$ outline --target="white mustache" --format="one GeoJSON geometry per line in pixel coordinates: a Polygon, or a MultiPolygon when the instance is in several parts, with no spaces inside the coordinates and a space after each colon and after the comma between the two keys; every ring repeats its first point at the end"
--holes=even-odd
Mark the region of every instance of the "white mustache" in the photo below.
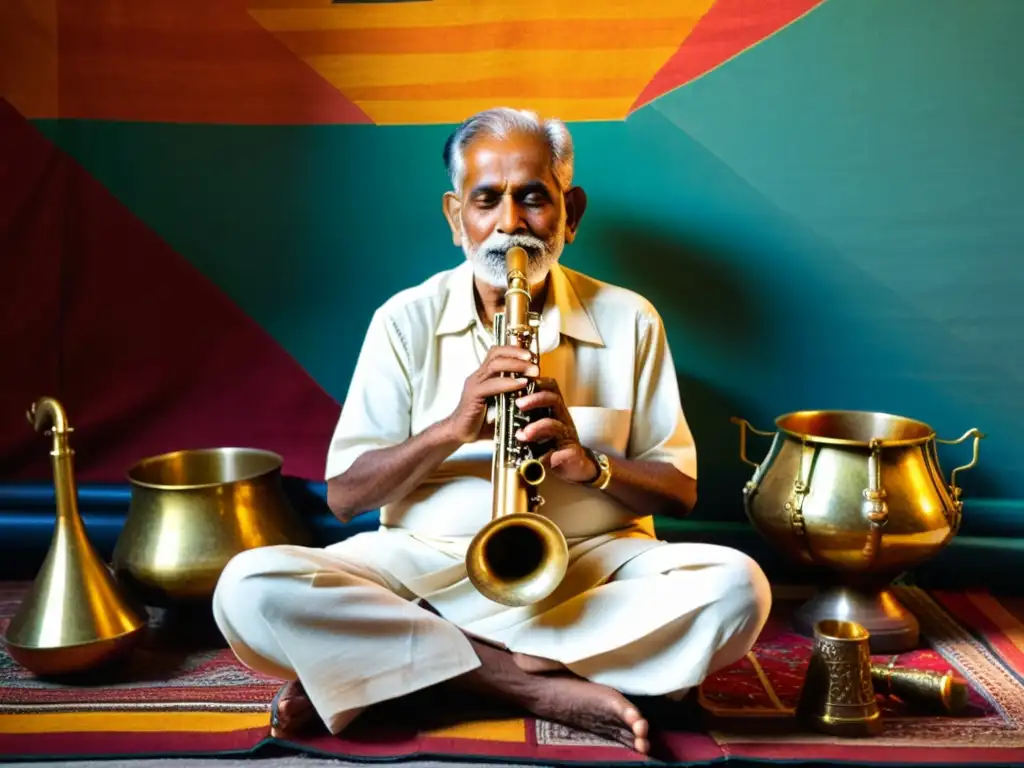
{"type": "Polygon", "coordinates": [[[533,259],[547,252],[547,243],[531,235],[510,235],[494,232],[483,241],[478,248],[478,252],[492,257],[497,256],[504,257],[509,249],[517,246],[525,249],[533,259]]]}

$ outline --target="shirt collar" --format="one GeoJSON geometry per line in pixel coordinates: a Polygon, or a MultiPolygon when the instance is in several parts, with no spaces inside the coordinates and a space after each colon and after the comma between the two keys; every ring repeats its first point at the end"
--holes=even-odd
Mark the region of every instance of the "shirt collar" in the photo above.
{"type": "MultiPolygon", "coordinates": [[[[586,343],[603,346],[603,339],[565,270],[557,263],[551,268],[545,304],[541,312],[541,323],[539,343],[542,351],[548,351],[558,345],[561,334],[586,343]]],[[[445,293],[443,310],[436,329],[436,336],[461,332],[475,324],[478,317],[476,307],[472,266],[468,261],[453,269],[445,293]]]]}

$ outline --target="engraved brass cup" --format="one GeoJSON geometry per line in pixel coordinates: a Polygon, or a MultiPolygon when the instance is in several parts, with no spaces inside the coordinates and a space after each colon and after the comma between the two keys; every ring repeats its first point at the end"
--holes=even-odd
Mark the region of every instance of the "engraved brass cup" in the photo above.
{"type": "Polygon", "coordinates": [[[982,433],[973,428],[955,440],[939,440],[928,424],[901,416],[876,412],[835,410],[794,412],[778,417],[776,433],[756,430],[745,419],[731,419],[740,426],[740,459],[755,468],[743,491],[746,514],[758,532],[780,550],[800,563],[825,567],[835,572],[841,584],[823,591],[799,609],[794,619],[797,631],[811,636],[815,622],[824,619],[853,620],[869,631],[872,653],[899,653],[916,647],[919,639],[919,623],[896,599],[888,586],[895,577],[936,556],[958,532],[962,515],[961,489],[957,484],[959,473],[975,466],[982,433]],[[973,436],[973,460],[953,470],[947,484],[941,468],[936,443],[958,444],[973,436]],[[759,465],[746,457],[747,430],[774,438],[767,456],[759,465]]]}
{"type": "Polygon", "coordinates": [[[852,621],[823,620],[814,626],[814,646],[796,710],[797,721],[804,727],[834,736],[845,737],[865,737],[880,734],[883,725],[872,681],[868,630],[852,621]]]}
{"type": "Polygon", "coordinates": [[[143,459],[130,469],[131,499],[128,516],[113,553],[113,565],[119,577],[151,606],[165,607],[210,600],[222,570],[233,556],[247,549],[276,544],[309,544],[310,532],[289,501],[281,480],[282,457],[269,451],[228,447],[177,451],[143,459]]]}

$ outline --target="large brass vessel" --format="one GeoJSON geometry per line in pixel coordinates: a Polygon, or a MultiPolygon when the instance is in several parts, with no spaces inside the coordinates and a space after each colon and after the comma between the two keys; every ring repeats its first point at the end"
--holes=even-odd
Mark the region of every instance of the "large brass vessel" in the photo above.
{"type": "Polygon", "coordinates": [[[7,628],[5,642],[8,653],[18,663],[36,674],[47,676],[86,672],[113,663],[133,650],[147,629],[149,617],[144,608],[129,595],[122,592],[113,575],[91,544],[79,511],[73,463],[74,452],[69,443],[69,436],[73,432],[62,404],[54,398],[43,397],[32,403],[27,416],[36,431],[43,431],[52,438],[51,459],[53,470],[56,501],[55,529],[47,555],[33,583],[7,628]]]}
{"type": "MultiPolygon", "coordinates": [[[[480,593],[495,602],[510,606],[520,606],[532,604],[550,595],[562,581],[568,566],[568,548],[564,535],[555,523],[536,511],[544,502],[537,489],[545,478],[545,469],[539,458],[542,450],[516,440],[516,432],[529,422],[529,417],[515,405],[516,399],[533,391],[535,385],[531,380],[525,391],[497,395],[492,473],[493,500],[492,520],[475,535],[468,548],[465,560],[469,579],[480,593]]],[[[538,337],[539,315],[530,311],[531,296],[526,275],[528,256],[522,248],[512,247],[506,255],[507,286],[504,311],[496,314],[494,321],[495,344],[520,347],[532,351],[534,364],[539,364],[538,337]]]]}
{"type": "Polygon", "coordinates": [[[226,447],[177,451],[143,459],[127,472],[132,491],[129,512],[113,554],[113,564],[118,576],[150,605],[164,607],[211,600],[219,576],[231,557],[245,550],[273,544],[309,544],[312,536],[286,496],[281,476],[282,456],[265,450],[226,447]]]}
{"type": "Polygon", "coordinates": [[[895,653],[915,648],[919,639],[918,620],[901,605],[887,587],[897,576],[935,557],[957,533],[963,516],[958,474],[975,466],[982,433],[973,428],[955,440],[938,440],[934,430],[924,422],[886,413],[845,410],[811,410],[788,413],[776,419],[777,432],[756,430],[744,419],[733,418],[740,427],[740,459],[755,468],[743,491],[746,514],[756,529],[771,543],[798,562],[830,569],[839,577],[840,585],[825,589],[799,609],[795,618],[796,630],[810,637],[818,620],[854,621],[869,632],[872,653],[895,653]],[[936,443],[958,444],[974,436],[972,461],[953,470],[948,482],[944,479],[936,443]],[[760,464],[746,457],[747,430],[773,439],[766,458],[760,464]]]}

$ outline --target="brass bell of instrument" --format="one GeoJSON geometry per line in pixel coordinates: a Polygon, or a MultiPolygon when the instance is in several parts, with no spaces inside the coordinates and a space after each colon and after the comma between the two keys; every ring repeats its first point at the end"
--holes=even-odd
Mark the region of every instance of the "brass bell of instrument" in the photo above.
{"type": "Polygon", "coordinates": [[[564,578],[568,562],[568,549],[563,533],[552,521],[535,513],[508,513],[493,519],[476,534],[468,550],[466,566],[470,580],[480,593],[495,602],[512,607],[530,605],[550,595],[564,578]]]}
{"type": "MultiPolygon", "coordinates": [[[[492,466],[493,505],[491,521],[476,534],[468,547],[465,561],[469,580],[481,594],[495,602],[512,607],[536,603],[551,594],[562,581],[568,566],[568,547],[564,535],[554,522],[535,511],[544,502],[537,490],[545,477],[544,466],[533,453],[533,448],[518,441],[514,435],[530,421],[515,404],[517,398],[535,390],[531,381],[524,392],[498,394],[495,421],[495,448],[492,466]]],[[[529,310],[531,298],[526,274],[528,258],[523,248],[512,247],[506,255],[507,286],[504,312],[496,314],[494,321],[495,344],[521,347],[532,351],[535,365],[539,361],[538,339],[539,315],[529,310]]]]}
{"type": "Polygon", "coordinates": [[[19,664],[38,675],[45,676],[83,672],[103,666],[130,652],[147,628],[149,615],[121,591],[112,573],[92,546],[78,509],[73,467],[73,452],[67,438],[72,431],[63,406],[53,398],[43,397],[32,404],[26,416],[37,432],[50,423],[45,435],[52,437],[51,455],[56,497],[56,522],[50,548],[33,584],[7,628],[5,642],[8,653],[19,664]]]}

